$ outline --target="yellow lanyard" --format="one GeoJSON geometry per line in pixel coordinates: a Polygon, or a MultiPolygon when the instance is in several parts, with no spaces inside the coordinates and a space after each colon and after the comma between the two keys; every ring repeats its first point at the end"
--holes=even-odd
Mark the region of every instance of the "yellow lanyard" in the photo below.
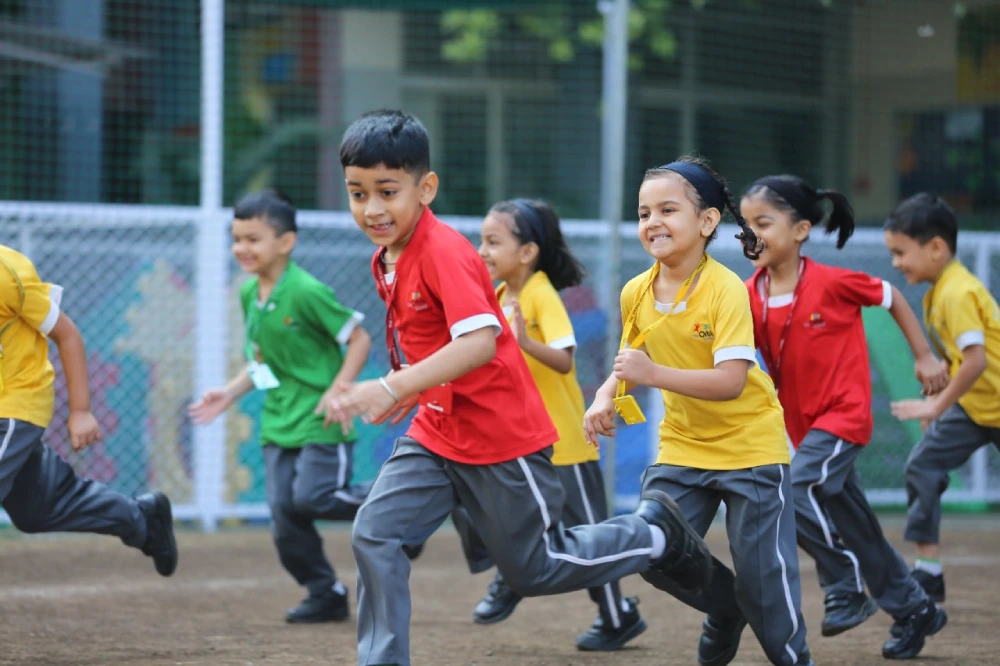
{"type": "MultiPolygon", "coordinates": [[[[650,289],[659,273],[659,261],[653,268],[650,276],[644,284],[634,305],[624,324],[619,350],[640,347],[655,328],[665,321],[683,301],[695,279],[704,270],[709,255],[705,254],[695,269],[682,285],[670,309],[655,321],[640,332],[632,342],[628,344],[628,336],[635,325],[639,309],[646,294],[650,289]]],[[[619,380],[617,384],[616,398],[624,397],[626,388],[624,381],[619,380]]]]}
{"type": "MultiPolygon", "coordinates": [[[[4,355],[2,343],[2,335],[20,318],[26,297],[23,285],[18,275],[11,265],[4,259],[0,257],[0,262],[6,267],[13,277],[19,293],[20,299],[20,303],[17,311],[12,319],[0,328],[0,362],[2,362],[4,355]]],[[[2,370],[0,370],[0,392],[4,392],[4,384],[2,370]]]]}

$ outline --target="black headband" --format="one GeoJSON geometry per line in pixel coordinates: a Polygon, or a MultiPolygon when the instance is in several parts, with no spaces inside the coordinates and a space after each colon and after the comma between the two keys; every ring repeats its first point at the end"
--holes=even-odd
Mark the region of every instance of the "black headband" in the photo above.
{"type": "Polygon", "coordinates": [[[510,201],[527,224],[530,238],[525,240],[529,242],[534,242],[541,248],[543,240],[545,236],[544,225],[540,215],[535,207],[527,200],[518,198],[510,201]]]}
{"type": "Polygon", "coordinates": [[[689,162],[673,162],[657,168],[661,170],[669,170],[679,174],[692,185],[709,208],[717,208],[722,214],[726,208],[726,198],[722,186],[709,172],[699,165],[689,162]]]}
{"type": "Polygon", "coordinates": [[[823,198],[818,194],[811,198],[807,190],[795,182],[787,178],[778,176],[768,176],[755,181],[754,187],[764,186],[774,191],[792,207],[800,217],[816,224],[820,223],[823,218],[823,211],[818,202],[823,198]]]}

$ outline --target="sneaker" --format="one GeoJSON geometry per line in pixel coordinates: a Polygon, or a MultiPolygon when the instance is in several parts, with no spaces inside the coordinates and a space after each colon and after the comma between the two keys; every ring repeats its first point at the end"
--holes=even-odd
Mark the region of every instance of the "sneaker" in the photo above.
{"type": "Polygon", "coordinates": [[[289,623],[304,623],[341,622],[347,620],[350,614],[349,609],[347,592],[339,593],[332,589],[329,594],[321,596],[307,596],[298,606],[287,611],[285,620],[289,623]]]}
{"type": "Polygon", "coordinates": [[[577,649],[583,651],[615,651],[621,649],[627,642],[640,635],[647,629],[647,624],[637,610],[639,599],[634,597],[625,599],[628,611],[622,611],[620,617],[620,626],[617,628],[606,626],[601,615],[597,618],[589,630],[578,637],[576,645],[577,649]]]}
{"type": "Polygon", "coordinates": [[[711,555],[706,544],[685,519],[679,507],[671,497],[662,491],[652,490],[643,493],[635,513],[649,523],[660,528],[664,532],[666,543],[664,554],[651,567],[669,578],[684,591],[693,594],[703,594],[708,588],[711,581],[713,566],[711,555]]]}
{"type": "Polygon", "coordinates": [[[921,569],[915,568],[911,570],[911,576],[919,583],[934,603],[943,603],[945,600],[945,586],[943,574],[935,575],[921,569]]]}
{"type": "Polygon", "coordinates": [[[742,633],[747,624],[747,620],[742,615],[738,618],[716,619],[710,615],[704,620],[702,633],[698,647],[698,666],[726,666],[734,659],[738,651],[742,633]]]}
{"type": "Polygon", "coordinates": [[[424,548],[424,544],[414,544],[416,545],[403,544],[402,549],[408,560],[413,561],[417,559],[421,555],[424,548]]]}
{"type": "Polygon", "coordinates": [[[924,646],[926,638],[939,632],[947,622],[947,616],[944,610],[936,606],[933,601],[929,600],[916,611],[908,616],[896,620],[900,627],[900,636],[892,636],[884,643],[882,653],[885,659],[910,659],[915,657],[920,653],[924,646]]]}
{"type": "Polygon", "coordinates": [[[878,608],[877,603],[864,593],[857,592],[853,593],[831,592],[825,596],[825,614],[821,627],[821,632],[824,637],[830,637],[838,635],[860,625],[877,612],[878,608]]]}
{"type": "Polygon", "coordinates": [[[479,601],[474,610],[473,615],[475,623],[483,625],[497,623],[506,619],[512,614],[522,597],[508,586],[502,577],[498,574],[489,586],[487,595],[479,601]]]}
{"type": "Polygon", "coordinates": [[[144,554],[152,558],[157,572],[162,576],[170,576],[175,572],[178,562],[178,552],[174,532],[171,504],[166,495],[161,492],[154,492],[134,498],[146,520],[146,539],[141,549],[144,554]]]}

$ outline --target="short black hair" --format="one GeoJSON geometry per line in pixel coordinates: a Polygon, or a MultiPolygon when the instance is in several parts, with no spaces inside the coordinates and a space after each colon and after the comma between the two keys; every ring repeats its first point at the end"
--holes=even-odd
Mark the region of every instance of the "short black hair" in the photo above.
{"type": "Polygon", "coordinates": [[[274,231],[276,236],[281,236],[288,232],[297,232],[296,210],[288,197],[274,189],[267,189],[246,195],[235,204],[233,214],[234,218],[240,220],[248,220],[258,218],[263,218],[274,231]]]}
{"type": "Polygon", "coordinates": [[[366,113],[350,125],[344,133],[340,148],[340,158],[342,167],[374,168],[381,164],[390,169],[401,169],[419,178],[430,170],[430,156],[429,137],[426,129],[417,117],[402,111],[383,109],[366,113]]]}
{"type": "Polygon", "coordinates": [[[956,254],[958,229],[957,221],[953,210],[944,200],[935,194],[925,192],[921,192],[901,202],[892,212],[884,224],[884,230],[903,234],[915,240],[921,244],[925,244],[937,237],[943,238],[952,254],[956,254]]]}

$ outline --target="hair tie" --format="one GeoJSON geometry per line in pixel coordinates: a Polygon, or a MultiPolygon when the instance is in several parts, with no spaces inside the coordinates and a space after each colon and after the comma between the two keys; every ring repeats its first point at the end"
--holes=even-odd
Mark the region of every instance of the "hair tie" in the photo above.
{"type": "Polygon", "coordinates": [[[541,248],[545,234],[544,225],[540,215],[535,207],[527,200],[518,198],[510,201],[527,224],[529,237],[529,242],[534,242],[541,248]]]}
{"type": "Polygon", "coordinates": [[[690,162],[677,161],[658,167],[658,169],[672,171],[679,174],[692,185],[709,208],[717,208],[722,214],[726,209],[726,199],[722,185],[713,175],[701,166],[690,162]]]}

